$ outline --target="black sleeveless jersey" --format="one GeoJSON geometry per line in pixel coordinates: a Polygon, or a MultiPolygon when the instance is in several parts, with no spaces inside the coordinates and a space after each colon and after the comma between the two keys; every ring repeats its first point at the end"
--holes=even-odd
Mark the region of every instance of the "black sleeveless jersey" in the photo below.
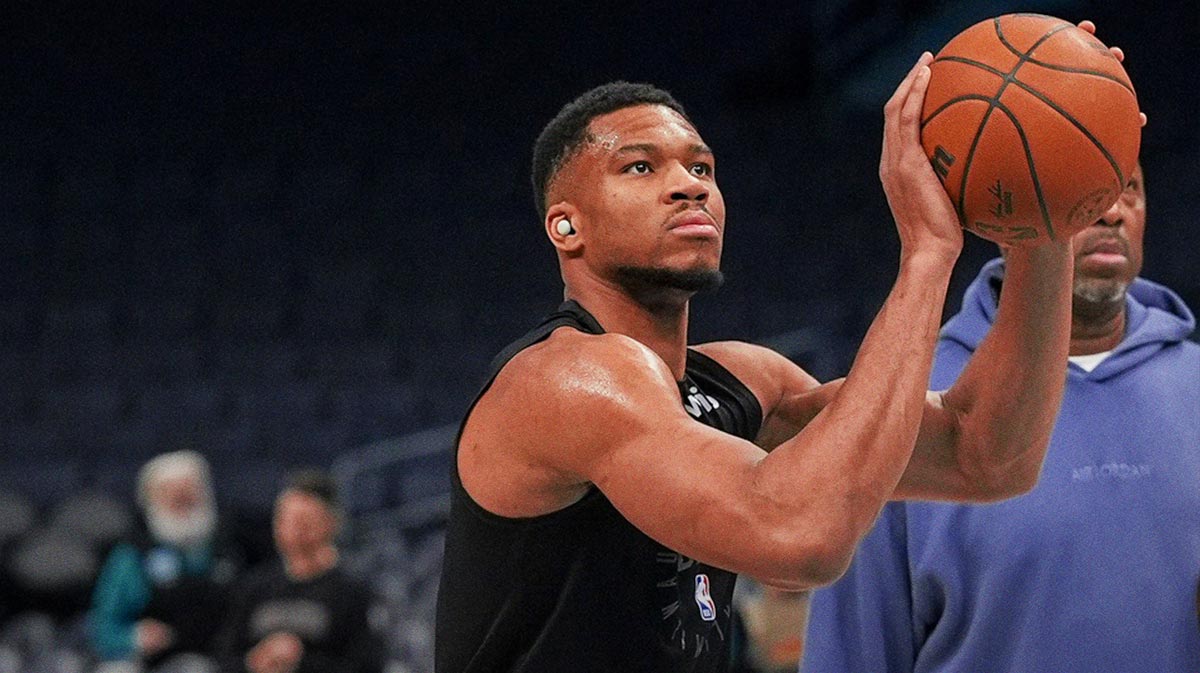
{"type": "MultiPolygon", "coordinates": [[[[654,541],[628,522],[595,486],[577,503],[547,515],[517,519],[502,517],[486,511],[465,492],[455,466],[452,476],[452,500],[437,608],[435,651],[437,673],[577,672],[646,673],[706,673],[726,670],[736,574],[688,558],[654,541]]],[[[702,354],[688,350],[685,380],[679,383],[682,405],[696,421],[752,441],[761,426],[762,409],[753,394],[722,366],[702,354]]],[[[481,397],[504,365],[520,351],[542,340],[558,327],[569,326],[594,335],[604,331],[594,318],[575,302],[567,301],[538,327],[504,350],[493,363],[481,397]]]]}

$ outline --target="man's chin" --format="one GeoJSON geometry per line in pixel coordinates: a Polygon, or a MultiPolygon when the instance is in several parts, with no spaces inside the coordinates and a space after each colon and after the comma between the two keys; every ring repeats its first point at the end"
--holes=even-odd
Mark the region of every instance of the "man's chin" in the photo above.
{"type": "Polygon", "coordinates": [[[693,293],[715,290],[724,284],[724,275],[718,268],[676,269],[657,267],[641,267],[627,266],[616,269],[616,280],[632,293],[638,293],[671,290],[693,293]]]}
{"type": "Polygon", "coordinates": [[[1118,278],[1107,279],[1089,278],[1076,281],[1073,286],[1073,295],[1076,300],[1091,304],[1103,304],[1123,301],[1129,284],[1118,278]]]}

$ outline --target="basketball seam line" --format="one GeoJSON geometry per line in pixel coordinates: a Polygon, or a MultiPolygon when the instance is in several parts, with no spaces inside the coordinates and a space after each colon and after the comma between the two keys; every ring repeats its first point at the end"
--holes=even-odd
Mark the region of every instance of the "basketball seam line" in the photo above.
{"type": "MultiPolygon", "coordinates": [[[[1092,143],[1102,154],[1116,175],[1120,185],[1124,185],[1125,181],[1123,173],[1108,149],[1083,125],[1072,115],[1060,107],[1044,94],[1031,86],[1014,77],[1010,81],[1026,92],[1040,100],[1070,123],[1092,143]]],[[[946,57],[939,60],[956,62],[977,67],[989,72],[1004,77],[1004,72],[986,64],[959,57],[946,57]]],[[[955,102],[970,98],[959,97],[948,101],[933,112],[922,124],[922,128],[938,114],[955,102]]]]}
{"type": "Polygon", "coordinates": [[[995,104],[1009,119],[1020,137],[1023,149],[1025,153],[1037,197],[1038,203],[1048,235],[1052,241],[1057,240],[1046,205],[1040,182],[1038,178],[1029,142],[1022,125],[1011,111],[997,100],[995,104]]]}
{"type": "MultiPolygon", "coordinates": [[[[1112,75],[1103,72],[1079,68],[1070,68],[1066,66],[1057,66],[1049,64],[1030,58],[1026,62],[1057,72],[1087,75],[1093,76],[1110,81],[1120,86],[1136,96],[1134,90],[1118,78],[1112,75]]],[[[989,65],[960,56],[944,56],[935,59],[934,62],[945,61],[957,62],[976,66],[982,68],[999,76],[1004,76],[1004,72],[989,65]]]]}
{"type": "MultiPolygon", "coordinates": [[[[1019,56],[1018,61],[1004,78],[1004,81],[995,95],[992,106],[997,107],[1001,106],[999,99],[1010,82],[1018,81],[1015,74],[1030,59],[1033,52],[1042,44],[1059,32],[1070,28],[1073,25],[1065,22],[1048,30],[1023,53],[1018,52],[1005,37],[1000,17],[995,17],[993,24],[996,35],[1002,45],[1019,56]]],[[[1046,206],[1042,189],[1024,131],[1014,116],[1006,112],[1021,138],[1027,161],[1027,165],[1036,193],[1039,209],[1042,213],[1045,226],[1050,240],[1057,240],[1046,206]]],[[[961,189],[965,191],[967,177],[965,172],[961,189]]],[[[990,117],[990,112],[981,123],[980,135],[982,132],[982,127],[990,117]]]]}
{"type": "Polygon", "coordinates": [[[1078,74],[1089,75],[1108,80],[1113,82],[1135,95],[1133,88],[1117,77],[1103,72],[1082,68],[1074,68],[1046,63],[1030,57],[1027,62],[1052,71],[1074,74],[1078,74]]]}
{"type": "Polygon", "coordinates": [[[997,100],[980,95],[980,99],[988,102],[989,106],[979,123],[964,162],[963,171],[958,200],[956,207],[961,222],[967,225],[965,214],[965,205],[966,183],[968,179],[976,150],[987,122],[997,106],[997,100]]]}
{"type": "Polygon", "coordinates": [[[990,106],[977,128],[976,136],[973,140],[964,163],[964,173],[963,184],[960,189],[957,207],[960,219],[965,222],[963,203],[965,196],[965,184],[980,137],[993,110],[999,109],[1011,122],[1021,141],[1031,175],[1032,180],[1043,221],[1051,240],[1056,240],[1045,202],[1040,182],[1037,178],[1032,155],[1024,128],[1009,108],[997,100],[979,94],[972,96],[964,96],[959,100],[978,100],[989,102],[990,106]]]}
{"type": "Polygon", "coordinates": [[[1033,51],[1044,42],[1051,37],[1061,31],[1072,27],[1072,24],[1065,22],[1051,28],[1035,42],[1031,45],[1027,51],[1022,52],[1013,46],[1004,36],[1000,19],[1001,17],[994,18],[994,27],[996,34],[1002,45],[1015,55],[1021,59],[1017,66],[1018,69],[1020,64],[1028,60],[1033,51]]]}
{"type": "MultiPolygon", "coordinates": [[[[1003,46],[1015,55],[1024,57],[1026,61],[1051,70],[1080,74],[1088,74],[1111,80],[1131,92],[1135,93],[1130,85],[1111,75],[1086,69],[1078,69],[1050,64],[1040,61],[1030,55],[1034,49],[1051,36],[1064,29],[1072,27],[1069,23],[1064,23],[1054,28],[1035,43],[1028,51],[1023,54],[1007,41],[1000,29],[999,16],[994,21],[997,35],[1003,46]]],[[[1030,16],[1045,16],[1034,14],[1030,16]]]]}

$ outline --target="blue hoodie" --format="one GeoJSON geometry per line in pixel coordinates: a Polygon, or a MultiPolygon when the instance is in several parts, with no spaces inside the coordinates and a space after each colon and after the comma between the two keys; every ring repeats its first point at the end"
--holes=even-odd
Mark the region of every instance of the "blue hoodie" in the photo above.
{"type": "MultiPolygon", "coordinates": [[[[973,506],[917,502],[888,504],[842,580],[813,595],[803,668],[806,673],[949,673],[953,672],[1020,673],[1194,673],[1200,670],[1200,625],[1197,618],[1197,592],[1200,581],[1200,345],[1186,340],[1196,321],[1179,296],[1159,285],[1138,278],[1127,293],[1127,335],[1111,355],[1090,372],[1069,364],[1064,399],[1038,485],[1029,494],[995,504],[973,506]]],[[[961,311],[945,325],[938,346],[931,387],[942,390],[952,383],[993,322],[1002,262],[988,263],[966,293],[961,311]]]]}

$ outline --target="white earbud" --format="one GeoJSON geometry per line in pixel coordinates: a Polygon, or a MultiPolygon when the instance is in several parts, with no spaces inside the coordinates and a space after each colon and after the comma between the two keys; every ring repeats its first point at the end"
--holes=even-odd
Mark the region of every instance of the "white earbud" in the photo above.
{"type": "Polygon", "coordinates": [[[563,236],[574,234],[575,231],[570,221],[566,219],[557,221],[556,228],[557,233],[563,236]]]}

